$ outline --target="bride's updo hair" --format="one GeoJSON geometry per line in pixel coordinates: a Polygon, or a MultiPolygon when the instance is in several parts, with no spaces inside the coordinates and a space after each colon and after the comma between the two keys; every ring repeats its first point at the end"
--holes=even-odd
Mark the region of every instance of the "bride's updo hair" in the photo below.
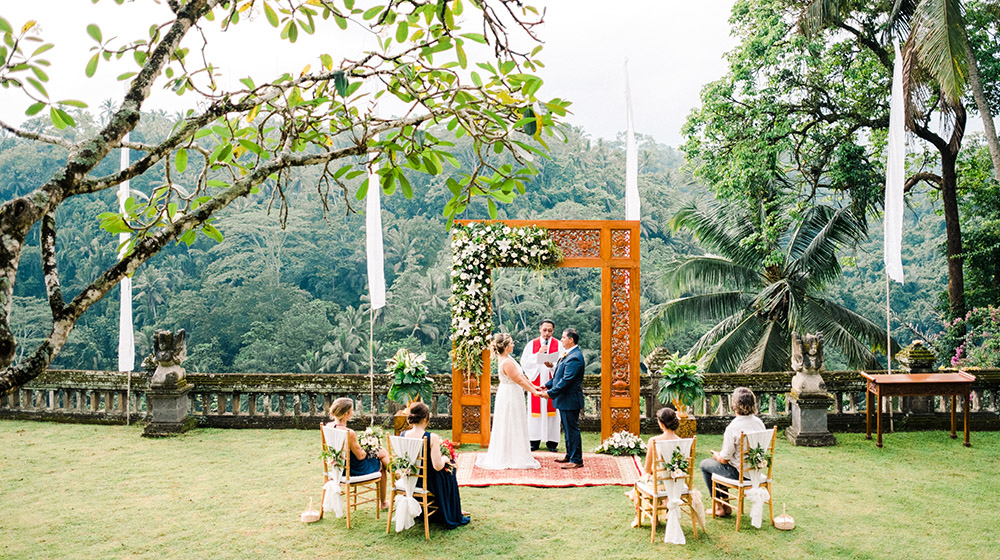
{"type": "Polygon", "coordinates": [[[504,350],[512,341],[512,337],[507,333],[497,333],[493,338],[491,346],[493,353],[497,355],[502,354],[504,350]]]}

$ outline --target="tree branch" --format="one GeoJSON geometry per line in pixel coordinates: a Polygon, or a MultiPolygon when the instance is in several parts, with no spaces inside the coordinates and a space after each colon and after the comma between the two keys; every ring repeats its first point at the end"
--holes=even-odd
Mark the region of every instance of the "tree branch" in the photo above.
{"type": "Polygon", "coordinates": [[[54,145],[60,146],[69,150],[73,148],[74,144],[65,139],[20,129],[4,122],[0,120],[0,128],[9,132],[21,138],[38,141],[54,145]]]}
{"type": "Polygon", "coordinates": [[[49,303],[52,313],[53,321],[57,320],[64,311],[65,305],[61,291],[57,262],[55,245],[56,241],[56,233],[55,210],[46,213],[41,222],[41,242],[42,266],[49,303]]]}

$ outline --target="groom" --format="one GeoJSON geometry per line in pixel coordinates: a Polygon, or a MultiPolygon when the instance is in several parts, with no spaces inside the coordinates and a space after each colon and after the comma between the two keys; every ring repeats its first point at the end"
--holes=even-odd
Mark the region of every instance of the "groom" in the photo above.
{"type": "Polygon", "coordinates": [[[566,454],[563,459],[556,459],[557,463],[566,463],[562,469],[583,468],[581,433],[579,427],[579,414],[584,405],[583,380],[585,361],[578,344],[579,336],[575,329],[570,328],[563,332],[561,342],[566,353],[556,366],[552,379],[545,384],[547,390],[542,396],[551,399],[555,407],[559,412],[565,436],[566,454]]]}

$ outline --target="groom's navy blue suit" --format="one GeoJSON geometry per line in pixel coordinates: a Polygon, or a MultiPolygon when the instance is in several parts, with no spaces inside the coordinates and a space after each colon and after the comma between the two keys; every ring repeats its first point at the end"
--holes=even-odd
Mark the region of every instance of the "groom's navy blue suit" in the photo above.
{"type": "Polygon", "coordinates": [[[556,366],[552,379],[545,384],[548,391],[548,395],[556,409],[559,410],[566,441],[566,459],[571,463],[583,465],[581,433],[579,427],[579,419],[580,411],[584,407],[583,378],[585,366],[585,361],[579,346],[574,346],[556,366]]]}

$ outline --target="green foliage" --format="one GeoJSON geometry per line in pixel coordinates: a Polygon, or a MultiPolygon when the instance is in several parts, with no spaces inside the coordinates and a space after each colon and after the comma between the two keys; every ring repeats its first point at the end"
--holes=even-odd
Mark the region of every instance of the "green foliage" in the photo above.
{"type": "Polygon", "coordinates": [[[703,377],[698,371],[698,366],[686,356],[682,357],[678,352],[671,355],[662,366],[660,370],[659,390],[657,397],[661,403],[666,404],[676,401],[688,407],[692,406],[696,400],[705,396],[703,385],[703,377]]]}
{"type": "Polygon", "coordinates": [[[681,451],[679,448],[674,448],[670,460],[664,463],[664,469],[671,473],[676,472],[687,472],[689,467],[689,463],[686,456],[681,451]]]}
{"type": "Polygon", "coordinates": [[[387,372],[393,376],[391,385],[388,392],[388,397],[397,403],[408,405],[417,400],[421,400],[426,403],[430,403],[433,390],[433,381],[428,375],[427,368],[424,362],[426,358],[425,354],[417,355],[402,347],[387,362],[387,372]]]}
{"type": "Polygon", "coordinates": [[[418,466],[415,461],[412,461],[404,456],[395,456],[389,464],[389,469],[394,473],[400,473],[401,475],[412,476],[417,476],[419,473],[418,466]]]}
{"type": "Polygon", "coordinates": [[[960,368],[965,367],[995,368],[1000,367],[1000,307],[988,306],[981,308],[975,308],[967,313],[964,317],[958,318],[946,324],[944,332],[933,341],[935,353],[943,365],[960,368]]]}
{"type": "Polygon", "coordinates": [[[745,459],[745,465],[752,469],[765,470],[771,467],[772,460],[772,454],[758,443],[757,445],[748,450],[745,459]]]}

